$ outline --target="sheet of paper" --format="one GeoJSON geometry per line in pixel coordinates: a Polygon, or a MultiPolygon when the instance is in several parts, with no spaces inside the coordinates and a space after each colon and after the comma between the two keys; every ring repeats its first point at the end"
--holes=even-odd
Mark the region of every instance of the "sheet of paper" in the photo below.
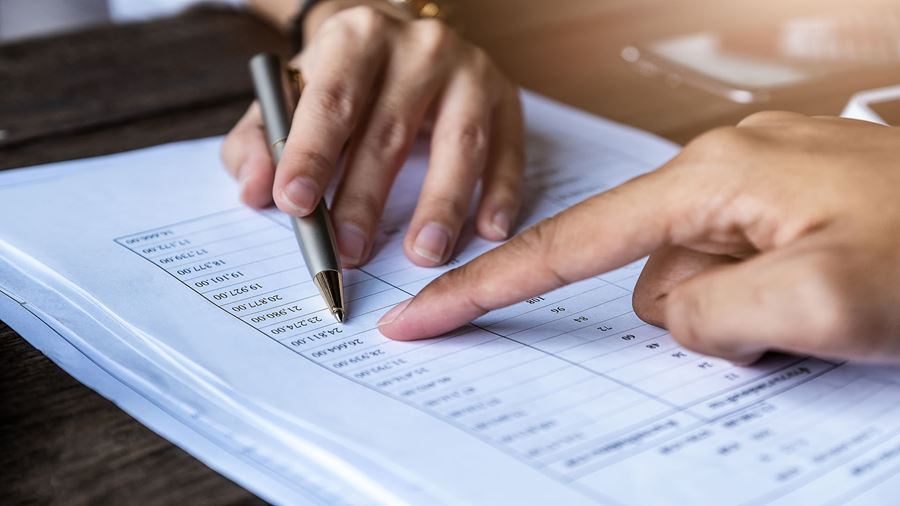
{"type": "MultiPolygon", "coordinates": [[[[810,358],[776,355],[744,369],[681,349],[663,330],[643,323],[631,311],[630,296],[641,262],[494,312],[443,338],[409,343],[389,342],[374,329],[379,316],[441,273],[495,246],[469,232],[448,268],[416,268],[403,257],[400,244],[427,162],[426,151],[418,147],[393,193],[372,262],[346,274],[349,322],[333,323],[309,280],[286,220],[276,211],[255,212],[237,204],[234,185],[217,164],[218,138],[171,145],[133,153],[46,168],[42,177],[0,176],[0,213],[18,218],[0,223],[0,286],[28,306],[90,361],[197,433],[271,478],[323,502],[489,504],[711,504],[882,503],[900,491],[900,375],[895,369],[861,367],[810,358]]],[[[675,153],[674,145],[530,95],[526,96],[529,159],[527,225],[660,164],[675,153]]],[[[200,458],[215,459],[193,448],[200,458]]]]}

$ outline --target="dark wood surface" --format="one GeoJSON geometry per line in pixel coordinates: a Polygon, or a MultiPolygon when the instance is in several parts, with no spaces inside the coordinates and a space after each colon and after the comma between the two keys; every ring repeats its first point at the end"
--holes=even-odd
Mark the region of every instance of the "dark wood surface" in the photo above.
{"type": "MultiPolygon", "coordinates": [[[[245,62],[254,52],[264,49],[282,51],[288,47],[283,37],[264,24],[248,16],[212,10],[200,11],[174,19],[140,25],[113,27],[0,47],[0,128],[8,132],[5,142],[0,142],[0,169],[128,150],[171,141],[222,134],[240,117],[252,98],[245,62]]],[[[5,325],[0,325],[0,504],[254,504],[263,502],[138,423],[116,406],[74,380],[5,325]]]]}
{"type": "MultiPolygon", "coordinates": [[[[224,133],[243,111],[251,96],[244,65],[247,57],[258,49],[286,49],[285,40],[252,17],[218,12],[197,12],[171,20],[105,29],[0,47],[0,130],[7,130],[6,140],[0,140],[0,169],[114,152],[176,140],[224,133]]],[[[900,66],[890,65],[837,75],[776,94],[768,104],[741,105],[686,87],[671,88],[638,74],[619,57],[624,46],[667,36],[707,29],[739,29],[793,16],[893,8],[890,1],[796,0],[565,0],[459,0],[453,4],[466,36],[487,48],[508,75],[522,85],[587,110],[643,128],[682,143],[706,129],[735,122],[756,110],[772,108],[815,114],[837,114],[853,91],[900,83],[900,66]]],[[[0,496],[4,503],[103,503],[154,504],[191,503],[253,503],[259,500],[131,419],[112,404],[72,379],[0,322],[0,496]]]]}

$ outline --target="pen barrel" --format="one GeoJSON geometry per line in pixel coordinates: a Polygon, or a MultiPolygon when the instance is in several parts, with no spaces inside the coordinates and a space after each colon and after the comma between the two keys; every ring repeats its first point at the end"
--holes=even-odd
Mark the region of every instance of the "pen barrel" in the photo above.
{"type": "Polygon", "coordinates": [[[287,138],[290,127],[291,116],[287,98],[287,83],[285,74],[278,56],[270,53],[262,53],[254,56],[249,63],[249,68],[256,95],[263,118],[268,143],[272,147],[276,164],[280,157],[283,141],[287,138]],[[282,145],[276,147],[281,141],[282,145]]]}
{"type": "MultiPolygon", "coordinates": [[[[290,116],[288,104],[286,76],[278,56],[270,53],[262,53],[253,57],[248,64],[262,114],[273,160],[277,164],[280,160],[290,128],[290,116]]],[[[311,277],[315,277],[320,272],[330,270],[341,271],[334,230],[323,198],[310,215],[303,217],[290,217],[297,240],[311,277]]]]}
{"type": "Polygon", "coordinates": [[[337,250],[333,227],[324,200],[320,200],[314,211],[310,215],[303,217],[297,217],[291,216],[291,221],[297,240],[311,277],[315,277],[318,273],[329,270],[341,272],[341,267],[337,250]]]}

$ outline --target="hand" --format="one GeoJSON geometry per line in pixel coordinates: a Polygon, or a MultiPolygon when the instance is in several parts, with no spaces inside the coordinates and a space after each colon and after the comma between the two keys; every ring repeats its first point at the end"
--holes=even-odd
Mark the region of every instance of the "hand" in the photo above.
{"type": "Polygon", "coordinates": [[[373,235],[394,180],[419,130],[427,123],[432,123],[430,165],[404,244],[406,255],[418,265],[433,266],[446,262],[451,255],[479,181],[483,184],[475,222],[479,233],[489,240],[505,240],[518,214],[523,160],[521,111],[516,88],[505,79],[484,51],[465,42],[444,24],[435,20],[406,20],[363,5],[331,12],[319,10],[344,8],[349,3],[333,1],[320,3],[309,19],[325,19],[306,33],[313,33],[304,51],[292,61],[302,72],[307,85],[296,109],[290,135],[277,168],[273,167],[262,128],[259,107],[254,103],[226,138],[221,152],[226,167],[240,181],[242,201],[256,208],[275,203],[283,212],[302,217],[312,211],[335,174],[345,146],[344,174],[330,207],[345,268],[362,264],[371,253],[373,235]]]}
{"type": "Polygon", "coordinates": [[[639,317],[666,328],[686,348],[743,363],[752,362],[768,349],[866,361],[900,362],[900,129],[835,118],[810,118],[791,113],[769,112],[752,115],[734,128],[717,129],[696,139],[664,167],[583,202],[531,228],[504,245],[435,280],[415,298],[387,313],[379,325],[383,334],[403,340],[439,335],[485,313],[594,275],[610,271],[653,252],[637,284],[633,303],[639,317]]]}

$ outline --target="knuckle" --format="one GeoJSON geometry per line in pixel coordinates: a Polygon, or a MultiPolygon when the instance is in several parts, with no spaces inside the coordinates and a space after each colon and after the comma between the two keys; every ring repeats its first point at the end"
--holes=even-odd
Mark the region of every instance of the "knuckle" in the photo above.
{"type": "Polygon", "coordinates": [[[322,22],[316,35],[327,33],[335,33],[339,35],[343,38],[352,36],[348,15],[348,10],[342,10],[328,17],[322,22]]]}
{"type": "Polygon", "coordinates": [[[758,126],[770,124],[785,119],[786,116],[790,114],[782,111],[758,111],[746,117],[739,122],[737,126],[741,127],[758,126]]]}
{"type": "Polygon", "coordinates": [[[493,75],[495,67],[491,57],[482,47],[472,46],[470,59],[472,68],[478,77],[482,79],[485,79],[493,75]]]}
{"type": "Polygon", "coordinates": [[[464,148],[476,151],[482,151],[487,148],[488,140],[488,132],[484,125],[474,123],[470,123],[461,128],[458,133],[458,143],[464,148]]]}
{"type": "Polygon", "coordinates": [[[526,233],[521,235],[519,240],[525,251],[535,256],[545,257],[552,253],[550,249],[557,239],[558,231],[558,218],[554,217],[550,217],[540,221],[526,233]]]}
{"type": "Polygon", "coordinates": [[[474,264],[465,264],[452,269],[444,276],[440,276],[435,280],[435,284],[450,286],[477,286],[481,280],[481,276],[477,275],[478,266],[474,264]]]}
{"type": "Polygon", "coordinates": [[[351,221],[368,225],[372,224],[382,212],[382,201],[372,193],[358,192],[354,192],[340,195],[339,205],[336,214],[339,220],[351,221]]]}
{"type": "Polygon", "coordinates": [[[490,284],[485,282],[485,277],[480,272],[480,267],[476,261],[455,268],[434,280],[431,284],[437,289],[436,293],[458,292],[460,286],[470,288],[462,293],[468,305],[483,313],[488,311],[487,305],[481,302],[497,295],[496,290],[490,284]]]}
{"type": "Polygon", "coordinates": [[[331,22],[329,28],[338,30],[346,37],[351,40],[369,40],[381,34],[385,29],[388,22],[387,16],[377,9],[366,5],[361,5],[345,9],[329,17],[324,23],[331,22]]]}
{"type": "Polygon", "coordinates": [[[290,153],[291,165],[295,168],[294,172],[308,174],[316,180],[320,181],[326,178],[331,171],[332,163],[326,156],[316,151],[310,150],[298,150],[290,153]]]}
{"type": "MultiPolygon", "coordinates": [[[[695,170],[718,172],[723,168],[723,164],[713,162],[724,160],[742,159],[747,156],[755,153],[759,148],[757,139],[746,131],[735,127],[720,127],[702,134],[687,145],[682,154],[685,160],[696,163],[677,164],[678,167],[689,167],[695,170]]],[[[741,167],[741,164],[728,164],[728,168],[741,167]]]]}
{"type": "Polygon", "coordinates": [[[486,126],[475,122],[466,122],[454,128],[448,129],[441,140],[443,142],[454,145],[465,152],[476,155],[479,155],[487,150],[489,135],[486,126]]]}
{"type": "Polygon", "coordinates": [[[379,34],[383,31],[387,22],[387,16],[380,11],[370,6],[357,6],[352,8],[348,9],[348,16],[352,21],[356,27],[360,35],[366,38],[379,34]]]}
{"type": "Polygon", "coordinates": [[[385,153],[390,159],[395,159],[401,155],[405,150],[412,137],[412,128],[407,120],[396,117],[387,117],[379,125],[374,139],[380,152],[385,153]]]}
{"type": "Polygon", "coordinates": [[[559,232],[559,220],[555,216],[543,220],[513,240],[515,245],[523,255],[537,262],[539,271],[549,276],[557,284],[561,286],[571,282],[562,274],[555,261],[559,232]]]}
{"type": "Polygon", "coordinates": [[[328,84],[313,94],[314,103],[324,117],[325,115],[329,121],[333,121],[343,128],[349,128],[356,114],[357,107],[355,98],[349,86],[340,82],[328,84]]]}
{"type": "Polygon", "coordinates": [[[455,33],[442,22],[432,19],[417,20],[413,25],[415,42],[421,54],[427,58],[436,58],[446,53],[455,41],[455,33]]]}

